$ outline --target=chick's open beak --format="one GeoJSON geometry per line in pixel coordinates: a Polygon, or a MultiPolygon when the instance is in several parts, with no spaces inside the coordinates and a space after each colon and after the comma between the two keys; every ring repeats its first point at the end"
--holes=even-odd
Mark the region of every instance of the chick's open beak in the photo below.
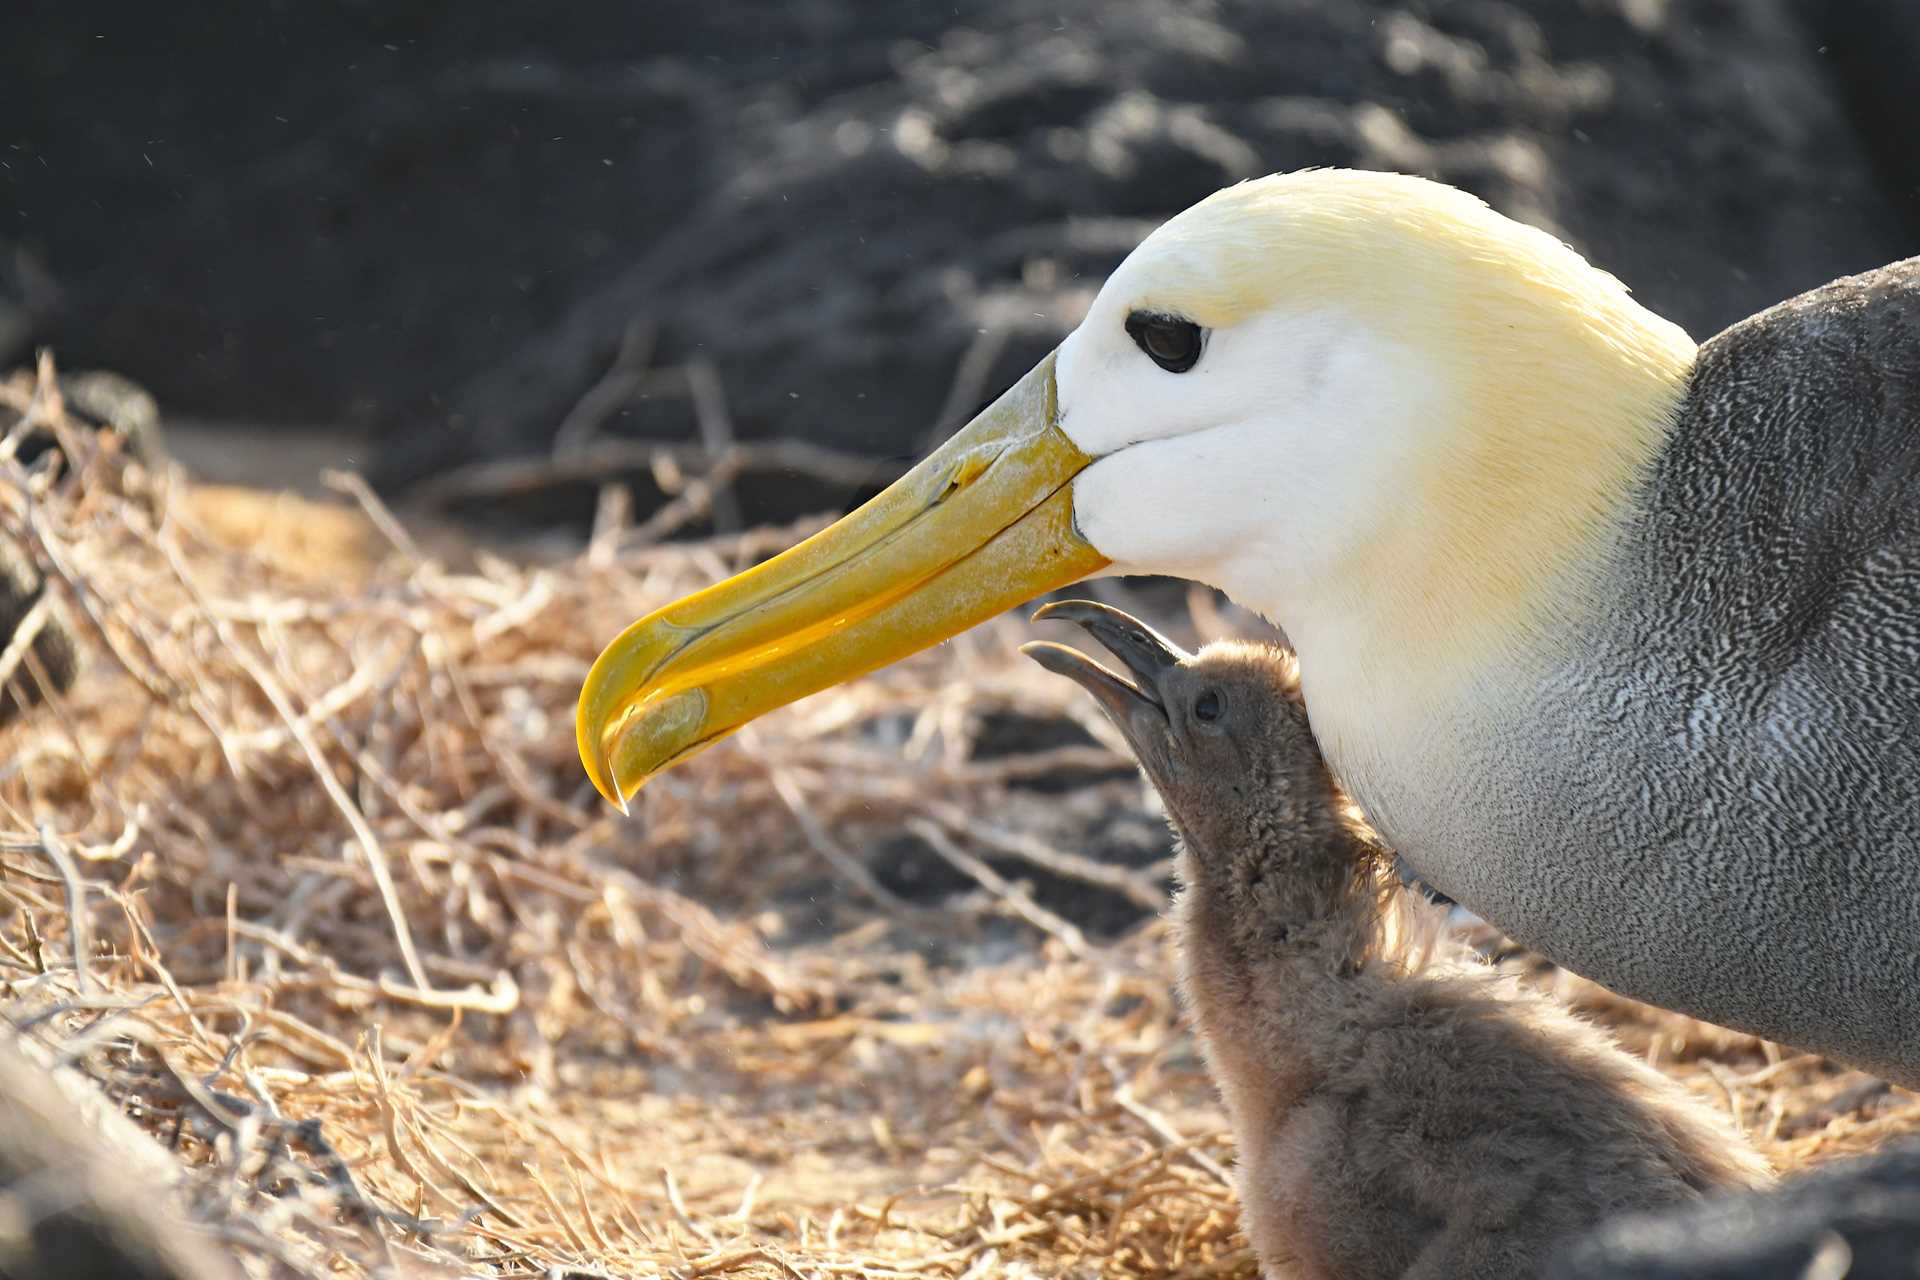
{"type": "Polygon", "coordinates": [[[607,646],[588,673],[577,708],[577,741],[583,765],[600,794],[618,806],[652,774],[708,745],[761,714],[932,645],[1033,596],[1095,573],[1109,562],[1074,529],[1070,480],[1091,461],[1059,428],[1052,354],[965,427],[886,491],[837,523],[776,558],[641,618],[607,646]]]}
{"type": "Polygon", "coordinates": [[[1151,628],[1121,610],[1087,600],[1049,603],[1034,613],[1033,621],[1054,619],[1078,623],[1119,659],[1133,678],[1131,682],[1069,646],[1043,641],[1024,644],[1020,650],[1050,671],[1073,679],[1089,692],[1111,720],[1131,739],[1135,727],[1131,717],[1149,711],[1164,724],[1165,712],[1158,686],[1165,674],[1190,656],[1151,628]]]}

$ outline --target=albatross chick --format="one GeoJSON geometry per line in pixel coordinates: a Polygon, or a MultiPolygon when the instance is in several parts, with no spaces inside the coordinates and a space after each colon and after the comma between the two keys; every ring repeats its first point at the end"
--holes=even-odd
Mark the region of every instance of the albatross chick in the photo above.
{"type": "Polygon", "coordinates": [[[1128,615],[1094,603],[1068,601],[1036,615],[1078,622],[1123,661],[1129,681],[1066,646],[1037,642],[1024,650],[1047,668],[1081,683],[1120,730],[1163,799],[1179,843],[1180,894],[1173,912],[1184,992],[1236,1135],[1244,1226],[1267,1276],[1325,1280],[1407,1276],[1451,1280],[1535,1275],[1558,1240],[1615,1213],[1684,1202],[1709,1189],[1761,1184],[1767,1167],[1726,1119],[1549,998],[1495,973],[1443,929],[1443,915],[1408,898],[1391,869],[1392,857],[1335,784],[1310,729],[1291,655],[1277,649],[1222,642],[1189,657],[1128,615]]]}

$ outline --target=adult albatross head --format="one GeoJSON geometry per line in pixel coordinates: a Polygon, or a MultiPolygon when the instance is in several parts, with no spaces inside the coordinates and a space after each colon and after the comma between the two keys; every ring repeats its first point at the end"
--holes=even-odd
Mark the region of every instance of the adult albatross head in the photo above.
{"type": "Polygon", "coordinates": [[[1214,585],[1285,626],[1297,648],[1309,704],[1388,705],[1434,684],[1467,679],[1488,656],[1533,644],[1541,619],[1577,605],[1582,566],[1593,563],[1669,424],[1696,350],[1684,332],[1635,304],[1622,286],[1546,233],[1506,219],[1465,193],[1416,178],[1322,169],[1252,181],[1220,191],[1159,227],[1107,279],[1081,325],[1019,382],[900,481],[842,521],[772,560],[639,619],[605,649],[585,681],[576,720],[581,758],[599,792],[618,805],[649,776],[774,708],[917,651],[1035,595],[1103,571],[1171,574],[1214,585]]]}

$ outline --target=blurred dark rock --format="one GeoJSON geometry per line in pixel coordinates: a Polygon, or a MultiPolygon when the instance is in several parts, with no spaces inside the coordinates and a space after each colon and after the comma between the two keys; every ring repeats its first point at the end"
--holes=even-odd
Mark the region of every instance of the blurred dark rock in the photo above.
{"type": "MultiPolygon", "coordinates": [[[[47,691],[39,676],[43,675],[56,694],[70,690],[79,669],[78,653],[71,632],[57,613],[47,618],[33,639],[29,650],[41,670],[37,675],[24,659],[0,690],[0,726],[11,724],[29,709],[42,703],[47,691]]],[[[0,648],[9,644],[39,600],[45,587],[37,571],[10,548],[0,548],[0,648]]]]}
{"type": "MultiPolygon", "coordinates": [[[[1012,795],[1005,810],[983,818],[984,823],[1036,848],[1068,851],[1104,868],[1135,872],[1135,887],[1155,886],[1170,895],[1172,882],[1152,872],[1171,855],[1166,819],[1144,808],[1137,783],[1123,788],[1085,784],[1074,791],[1046,797],[1046,804],[1029,795],[1012,795]]],[[[973,846],[971,851],[996,875],[1026,892],[1036,904],[1099,940],[1116,937],[1163,910],[1164,902],[1157,897],[1153,902],[1073,873],[1072,868],[1053,868],[1009,849],[973,846]]],[[[981,884],[915,833],[903,833],[884,839],[874,851],[868,867],[882,886],[909,902],[935,908],[953,898],[981,894],[981,884]]]]}
{"type": "Polygon", "coordinates": [[[1621,1217],[1605,1224],[1564,1250],[1547,1268],[1547,1280],[1842,1280],[1910,1280],[1920,1273],[1920,1142],[1909,1140],[1870,1156],[1836,1163],[1786,1181],[1773,1191],[1720,1196],[1680,1210],[1621,1217]]]}
{"type": "MultiPolygon", "coordinates": [[[[154,466],[168,456],[158,403],[144,387],[111,370],[88,370],[59,376],[58,385],[70,417],[85,427],[116,432],[127,455],[148,466],[154,466]]],[[[22,448],[21,457],[29,457],[29,450],[22,448]]]]}
{"type": "Polygon", "coordinates": [[[167,1153],[71,1067],[49,1065],[8,1043],[0,1046],[0,1280],[225,1280],[235,1274],[194,1228],[176,1218],[171,1201],[179,1171],[167,1153]]]}
{"type": "MultiPolygon", "coordinates": [[[[64,421],[69,429],[118,436],[117,449],[149,467],[167,457],[159,410],[152,396],[141,386],[112,371],[95,370],[57,376],[57,389],[65,407],[64,421]]],[[[45,700],[48,692],[64,693],[71,688],[80,668],[80,654],[65,616],[51,603],[37,632],[0,689],[0,727],[8,725],[45,700]]],[[[0,542],[0,651],[5,650],[41,601],[46,588],[41,574],[22,547],[0,542]]],[[[47,456],[61,454],[63,439],[42,417],[37,426],[22,431],[18,417],[10,412],[0,415],[0,435],[18,434],[14,457],[30,468],[68,464],[47,456]]],[[[63,440],[83,453],[95,443],[68,434],[63,440]]]]}
{"type": "MultiPolygon", "coordinates": [[[[983,715],[968,755],[974,761],[994,760],[1065,748],[1094,748],[1098,744],[1091,734],[1077,722],[1061,716],[1042,716],[1005,708],[983,715]]],[[[1131,760],[1115,759],[1111,764],[1079,766],[1059,764],[1044,770],[1010,775],[1006,784],[1013,789],[1055,794],[1073,791],[1088,785],[1117,778],[1130,778],[1138,772],[1131,760]]]]}
{"type": "MultiPolygon", "coordinates": [[[[110,359],[187,416],[349,424],[376,438],[382,479],[400,488],[477,459],[541,453],[641,319],[653,325],[652,368],[710,360],[739,438],[791,435],[859,455],[904,458],[1011,379],[1071,326],[1098,280],[1155,221],[1234,179],[1312,164],[1356,164],[1432,174],[1562,234],[1699,337],[1798,290],[1920,249],[1909,73],[1920,8],[1906,0],[1580,0],[1540,7],[1503,0],[1049,0],[873,5],[837,0],[693,5],[257,4],[182,23],[166,6],[32,2],[0,48],[0,173],[15,213],[0,227],[0,258],[38,264],[33,305],[0,294],[0,324],[58,343],[69,362],[110,359]]],[[[641,383],[604,420],[609,435],[698,441],[692,397],[641,383]]],[[[769,485],[744,514],[773,520],[832,496],[769,485]]]]}
{"type": "Polygon", "coordinates": [[[1856,131],[1878,171],[1882,185],[1909,228],[1920,227],[1920,123],[1916,122],[1914,100],[1916,71],[1920,69],[1920,7],[1911,0],[1798,0],[1797,10],[1807,30],[1817,42],[1818,54],[1852,119],[1856,131]]]}

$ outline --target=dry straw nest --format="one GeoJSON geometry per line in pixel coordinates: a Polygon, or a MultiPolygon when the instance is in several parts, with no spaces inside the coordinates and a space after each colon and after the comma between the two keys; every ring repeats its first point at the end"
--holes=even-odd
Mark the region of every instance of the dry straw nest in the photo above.
{"type": "MultiPolygon", "coordinates": [[[[1006,621],[770,718],[649,785],[624,821],[593,798],[575,758],[572,702],[596,647],[639,612],[775,551],[805,530],[779,528],[686,545],[661,539],[707,499],[695,481],[667,511],[635,527],[611,492],[589,545],[566,556],[439,564],[352,478],[335,478],[387,545],[363,568],[231,545],[180,476],[146,469],[68,417],[47,365],[0,386],[0,545],[47,584],[0,659],[0,681],[52,682],[30,645],[37,627],[69,627],[83,658],[79,681],[6,730],[0,777],[0,992],[12,1043],[110,1146],[103,1180],[138,1169],[141,1207],[164,1205],[205,1270],[264,1275],[1254,1276],[1225,1177],[1231,1143],[1171,991],[1158,866],[1128,871],[1074,843],[1119,817],[1152,824],[1152,798],[1074,692],[1011,654],[1020,626],[1006,621]],[[1039,750],[982,747],[998,724],[1073,726],[1039,750]],[[942,894],[901,897],[901,850],[945,875],[942,894]],[[23,465],[19,445],[50,432],[61,449],[23,465]]],[[[1783,1169],[1866,1148],[1920,1124],[1914,1097],[1821,1061],[1630,1004],[1515,955],[1504,960],[1563,985],[1634,1050],[1733,1111],[1783,1169]]],[[[0,1195],[0,1246],[45,1208],[24,1179],[0,1195]]],[[[285,528],[340,517],[294,505],[285,528]]]]}

